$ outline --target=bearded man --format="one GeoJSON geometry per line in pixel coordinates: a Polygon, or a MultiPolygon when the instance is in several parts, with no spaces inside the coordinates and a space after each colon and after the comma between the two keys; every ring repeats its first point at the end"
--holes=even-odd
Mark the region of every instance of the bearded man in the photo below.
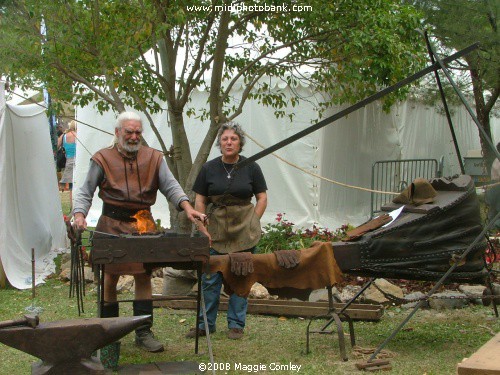
{"type": "MultiPolygon", "coordinates": [[[[142,121],[139,115],[133,112],[123,112],[117,118],[115,129],[115,139],[111,147],[99,150],[92,156],[89,171],[85,181],[75,195],[73,214],[76,230],[83,231],[88,226],[85,219],[91,206],[95,189],[99,187],[99,196],[103,202],[102,214],[96,227],[96,231],[117,235],[137,232],[136,219],[132,217],[140,211],[154,228],[154,221],[149,208],[155,203],[158,190],[166,197],[168,201],[180,211],[184,210],[188,218],[193,222],[206,219],[205,215],[194,210],[184,192],[168,168],[161,152],[141,144],[142,121]]],[[[142,263],[106,265],[104,277],[104,302],[100,317],[115,317],[119,315],[116,286],[120,275],[129,274],[134,275],[135,285],[135,297],[133,303],[134,315],[151,315],[150,321],[137,329],[135,341],[138,346],[149,352],[160,352],[164,350],[163,345],[155,339],[151,330],[153,318],[151,275],[145,271],[142,263]]]]}

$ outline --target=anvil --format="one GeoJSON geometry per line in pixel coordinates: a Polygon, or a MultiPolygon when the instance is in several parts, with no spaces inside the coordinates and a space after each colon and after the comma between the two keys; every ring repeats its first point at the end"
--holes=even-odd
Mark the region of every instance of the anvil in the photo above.
{"type": "Polygon", "coordinates": [[[36,375],[47,374],[103,374],[107,373],[99,359],[91,357],[92,353],[101,348],[118,340],[143,324],[149,319],[149,315],[143,316],[106,318],[94,318],[67,320],[41,323],[35,328],[18,326],[0,329],[0,342],[39,358],[43,361],[32,364],[32,374],[36,375]]]}

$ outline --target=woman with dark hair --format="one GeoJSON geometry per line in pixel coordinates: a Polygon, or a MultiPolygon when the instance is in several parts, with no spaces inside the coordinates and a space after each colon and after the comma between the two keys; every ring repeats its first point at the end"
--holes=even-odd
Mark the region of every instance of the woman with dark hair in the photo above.
{"type": "MultiPolygon", "coordinates": [[[[245,143],[245,137],[240,125],[234,122],[223,123],[218,131],[216,144],[220,149],[222,155],[204,164],[195,182],[193,189],[196,194],[195,209],[202,213],[208,212],[209,219],[207,228],[202,223],[198,223],[198,229],[210,238],[211,247],[210,251],[211,255],[231,254],[241,252],[254,252],[261,235],[260,220],[267,206],[267,186],[262,172],[259,166],[254,162],[240,169],[235,169],[236,164],[246,158],[240,155],[245,143]],[[255,206],[251,201],[254,196],[256,200],[255,206]]],[[[216,321],[223,278],[221,274],[202,274],[202,285],[207,315],[208,328],[202,323],[198,328],[199,335],[206,335],[206,329],[213,333],[216,329],[216,321]]],[[[229,330],[227,336],[231,339],[238,339],[243,336],[247,307],[247,299],[233,293],[230,297],[227,314],[227,321],[229,330]]],[[[196,329],[192,328],[185,337],[195,337],[196,329]]]]}

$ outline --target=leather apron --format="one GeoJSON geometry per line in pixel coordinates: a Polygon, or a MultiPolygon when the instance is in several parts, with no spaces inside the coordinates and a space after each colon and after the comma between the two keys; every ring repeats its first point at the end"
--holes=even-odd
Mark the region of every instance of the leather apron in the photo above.
{"type": "Polygon", "coordinates": [[[210,196],[207,211],[209,214],[209,219],[208,230],[211,236],[213,249],[220,253],[225,254],[247,250],[252,248],[257,245],[261,237],[261,231],[260,220],[258,216],[255,212],[254,206],[251,202],[251,198],[243,199],[228,194],[224,195],[210,196]]]}

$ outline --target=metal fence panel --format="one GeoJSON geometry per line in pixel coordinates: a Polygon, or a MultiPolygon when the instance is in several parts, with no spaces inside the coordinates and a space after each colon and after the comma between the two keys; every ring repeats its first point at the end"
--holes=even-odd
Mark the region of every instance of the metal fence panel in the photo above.
{"type": "MultiPolygon", "coordinates": [[[[405,159],[403,160],[387,160],[375,162],[372,167],[372,174],[371,189],[374,190],[389,192],[400,192],[406,188],[414,179],[419,177],[429,179],[439,176],[438,171],[438,161],[435,159],[405,159]]],[[[392,201],[395,195],[376,193],[371,192],[371,217],[373,218],[374,214],[380,211],[381,206],[392,201]]]]}

